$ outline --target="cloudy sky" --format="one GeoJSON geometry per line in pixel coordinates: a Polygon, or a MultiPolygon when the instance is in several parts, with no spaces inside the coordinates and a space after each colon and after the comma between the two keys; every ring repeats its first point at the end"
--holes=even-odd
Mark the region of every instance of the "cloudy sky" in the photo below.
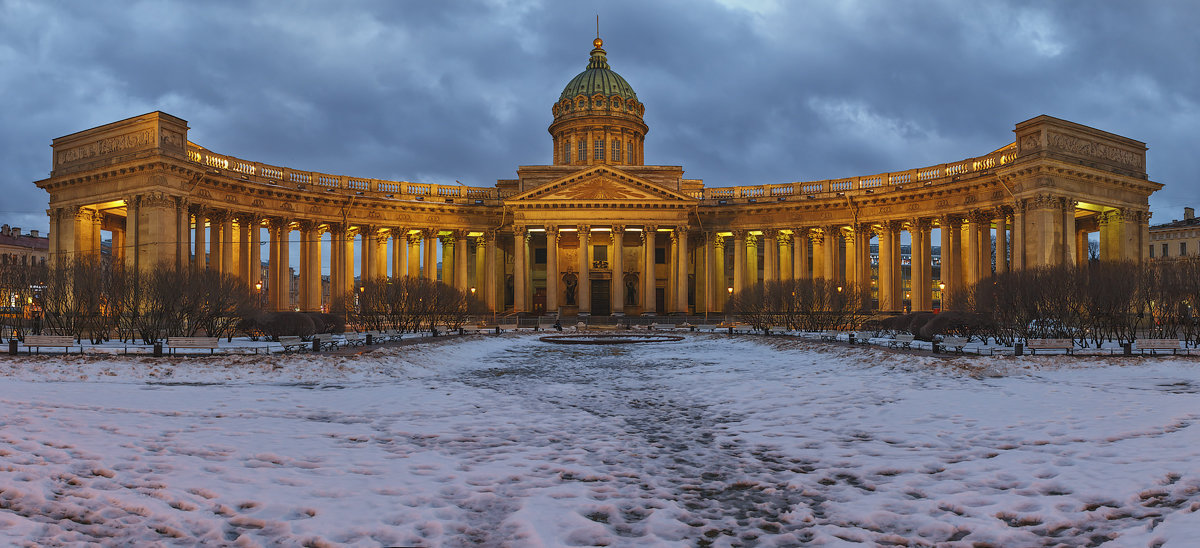
{"type": "Polygon", "coordinates": [[[714,186],[791,182],[904,170],[982,155],[1011,141],[1014,124],[1044,113],[1145,141],[1150,178],[1167,186],[1150,199],[1155,223],[1181,218],[1184,205],[1200,206],[1198,137],[1200,126],[1200,2],[748,1],[625,1],[585,2],[503,0],[472,2],[345,1],[68,2],[0,0],[0,222],[45,231],[47,195],[31,183],[49,175],[52,138],[154,110],[162,110],[189,121],[191,140],[216,152],[297,169],[388,179],[490,186],[499,178],[514,178],[516,166],[550,163],[550,108],[568,80],[586,67],[597,12],[611,66],[628,80],[646,106],[646,163],[684,166],[687,176],[714,186]]]}

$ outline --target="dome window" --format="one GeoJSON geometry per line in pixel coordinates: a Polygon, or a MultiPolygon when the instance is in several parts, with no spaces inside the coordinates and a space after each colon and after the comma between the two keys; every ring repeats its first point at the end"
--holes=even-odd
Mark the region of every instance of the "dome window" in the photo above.
{"type": "Polygon", "coordinates": [[[621,144],[620,140],[613,140],[611,148],[612,148],[612,154],[611,158],[614,163],[621,163],[621,144]]]}

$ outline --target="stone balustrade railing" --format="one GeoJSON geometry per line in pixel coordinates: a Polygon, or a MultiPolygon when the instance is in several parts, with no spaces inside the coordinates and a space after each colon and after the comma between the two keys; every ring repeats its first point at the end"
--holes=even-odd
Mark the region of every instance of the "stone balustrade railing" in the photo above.
{"type": "Polygon", "coordinates": [[[985,171],[1015,161],[1017,151],[1015,143],[986,156],[975,157],[956,162],[904,171],[830,180],[766,185],[705,188],[688,193],[694,198],[707,201],[737,200],[754,201],[764,198],[783,200],[791,198],[826,198],[832,195],[857,192],[870,193],[904,189],[905,185],[932,184],[939,179],[947,179],[960,175],[985,171]]]}
{"type": "Polygon", "coordinates": [[[215,153],[189,142],[186,150],[190,160],[213,169],[230,171],[231,176],[253,182],[304,190],[326,190],[330,192],[345,191],[387,199],[408,200],[421,200],[432,198],[444,201],[462,198],[474,200],[495,201],[505,197],[495,188],[439,185],[333,175],[316,172],[299,171],[257,162],[253,162],[215,153]]]}
{"type": "MultiPolygon", "coordinates": [[[[517,192],[490,187],[454,186],[361,178],[292,170],[214,153],[189,142],[187,152],[192,161],[215,169],[232,171],[235,177],[255,182],[306,190],[310,187],[319,187],[331,192],[341,190],[388,199],[407,200],[423,200],[430,198],[448,202],[461,198],[488,204],[509,197],[517,192]]],[[[786,200],[790,198],[822,198],[845,193],[869,193],[903,189],[905,185],[931,185],[935,180],[988,170],[1012,162],[1017,152],[1015,143],[988,155],[940,165],[895,172],[831,180],[765,185],[706,188],[689,192],[694,199],[714,202],[734,200],[755,201],[762,199],[786,200]]]]}

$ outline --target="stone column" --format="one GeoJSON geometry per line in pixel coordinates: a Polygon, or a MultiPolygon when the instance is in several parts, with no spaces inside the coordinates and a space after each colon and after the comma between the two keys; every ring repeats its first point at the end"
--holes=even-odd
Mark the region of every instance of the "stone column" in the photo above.
{"type": "MultiPolygon", "coordinates": [[[[176,247],[176,268],[181,270],[189,268],[191,259],[191,222],[188,201],[185,197],[177,197],[176,202],[176,219],[177,223],[176,232],[178,236],[176,247]]],[[[136,238],[129,238],[129,234],[136,234],[129,231],[128,217],[126,218],[126,245],[136,245],[136,238]]]]}
{"type": "Polygon", "coordinates": [[[644,263],[642,276],[643,288],[642,292],[643,314],[652,315],[656,312],[655,244],[657,227],[652,225],[645,225],[642,234],[643,241],[644,263]]]}
{"type": "Polygon", "coordinates": [[[931,252],[931,225],[928,219],[919,218],[912,221],[911,240],[911,300],[912,311],[932,311],[932,275],[931,252]]]}
{"type": "Polygon", "coordinates": [[[879,252],[877,289],[878,293],[878,304],[880,312],[889,312],[898,310],[897,301],[894,294],[895,276],[895,264],[898,258],[893,255],[895,235],[891,221],[884,221],[879,234],[879,252]]]}
{"type": "Polygon", "coordinates": [[[527,301],[528,297],[527,278],[526,274],[528,270],[527,264],[528,254],[528,233],[526,227],[518,225],[513,227],[514,239],[514,312],[523,313],[528,311],[527,301]]]}
{"type": "Polygon", "coordinates": [[[675,233],[677,238],[676,243],[678,249],[677,258],[678,261],[676,270],[678,278],[675,285],[676,291],[676,311],[680,312],[686,315],[689,310],[689,298],[688,300],[689,278],[688,274],[690,261],[689,254],[689,245],[688,228],[684,226],[680,226],[675,228],[675,233]]]}
{"type": "Polygon", "coordinates": [[[423,276],[427,279],[435,281],[438,279],[437,274],[437,237],[438,231],[435,229],[426,229],[423,233],[424,239],[423,243],[424,247],[423,276]]]}
{"type": "MultiPolygon", "coordinates": [[[[141,196],[138,208],[137,239],[140,248],[137,260],[138,268],[145,269],[161,265],[173,265],[176,257],[177,235],[175,231],[178,224],[176,217],[177,202],[175,197],[153,190],[141,196]]],[[[93,236],[96,242],[95,254],[99,253],[99,231],[97,226],[93,236]]]]}
{"type": "Polygon", "coordinates": [[[855,233],[856,245],[855,250],[856,256],[854,261],[857,272],[856,277],[856,282],[859,286],[860,290],[867,291],[871,284],[872,275],[870,245],[872,234],[870,226],[865,224],[861,224],[855,227],[855,233]]]}
{"type": "Polygon", "coordinates": [[[792,247],[793,234],[780,231],[777,237],[777,244],[778,254],[779,278],[782,280],[790,281],[795,279],[792,247]]]}
{"type": "MultiPolygon", "coordinates": [[[[269,242],[268,261],[268,277],[264,289],[267,293],[268,307],[273,310],[281,310],[278,299],[279,269],[280,250],[279,237],[279,229],[275,219],[271,219],[268,225],[269,242]]],[[[202,221],[201,217],[198,216],[198,226],[202,221]]],[[[201,231],[197,229],[198,236],[201,231]]],[[[203,258],[199,254],[198,258],[203,258]]]]}
{"type": "Polygon", "coordinates": [[[375,254],[377,250],[376,241],[376,227],[372,226],[361,226],[359,231],[361,244],[359,257],[360,261],[360,287],[364,287],[368,282],[374,280],[374,274],[375,254]]]}
{"type": "Polygon", "coordinates": [[[997,208],[995,221],[996,227],[996,270],[998,274],[1008,273],[1009,269],[1009,258],[1007,228],[1008,223],[1006,211],[1002,208],[997,208]]]}
{"type": "Polygon", "coordinates": [[[580,314],[590,314],[591,310],[590,258],[590,226],[586,225],[579,225],[577,234],[579,239],[578,261],[579,267],[579,277],[577,295],[577,302],[580,314]]]}
{"type": "Polygon", "coordinates": [[[374,279],[382,281],[388,279],[388,248],[387,243],[391,233],[386,233],[381,231],[377,233],[375,253],[373,255],[374,261],[373,265],[374,269],[374,279]]]}
{"type": "MultiPolygon", "coordinates": [[[[195,245],[194,268],[197,272],[207,269],[207,256],[206,233],[207,215],[204,209],[198,206],[195,211],[195,245]]],[[[274,237],[272,237],[272,243],[274,243],[274,237]]]]}
{"type": "Polygon", "coordinates": [[[438,238],[442,251],[441,281],[447,285],[453,286],[456,269],[455,262],[455,240],[452,230],[450,235],[440,236],[438,238]]]}
{"type": "Polygon", "coordinates": [[[224,267],[223,261],[224,255],[224,239],[222,235],[222,231],[227,213],[222,211],[209,214],[209,245],[210,249],[207,269],[219,272],[223,271],[224,267]]]}
{"type": "Polygon", "coordinates": [[[303,311],[320,311],[321,295],[321,276],[319,242],[319,233],[316,223],[312,221],[302,221],[300,224],[302,248],[300,270],[300,280],[302,299],[300,306],[303,311]]]}
{"type": "Polygon", "coordinates": [[[1025,269],[1027,265],[1026,258],[1025,219],[1025,206],[1023,200],[1014,207],[1012,227],[1013,226],[1011,258],[1011,268],[1014,270],[1021,270],[1025,269]]]}
{"type": "Polygon", "coordinates": [[[794,229],[793,236],[793,274],[795,279],[809,279],[812,277],[809,269],[811,240],[808,229],[794,229]]]}
{"type": "Polygon", "coordinates": [[[497,264],[498,257],[497,240],[497,233],[493,231],[486,231],[482,238],[484,242],[484,279],[483,288],[485,300],[490,310],[497,312],[503,310],[503,293],[499,278],[501,274],[497,264]]]}
{"type": "Polygon", "coordinates": [[[222,221],[222,256],[221,263],[222,267],[221,271],[226,274],[232,275],[237,272],[235,240],[235,235],[233,221],[233,215],[230,213],[226,213],[222,221]]]}
{"type": "Polygon", "coordinates": [[[979,229],[982,219],[976,211],[967,216],[964,247],[964,282],[966,287],[975,286],[983,276],[979,259],[982,253],[982,244],[979,229]]]}
{"type": "MultiPolygon", "coordinates": [[[[1062,220],[1062,226],[1061,230],[1063,245],[1063,252],[1062,263],[1066,265],[1072,265],[1076,264],[1076,255],[1078,249],[1076,239],[1076,232],[1075,211],[1077,202],[1069,198],[1063,198],[1061,202],[1062,220]]],[[[1081,248],[1086,254],[1086,242],[1081,248]]]]}
{"type": "Polygon", "coordinates": [[[775,229],[764,229],[762,238],[764,253],[763,283],[767,283],[772,282],[778,279],[779,264],[778,241],[779,232],[775,229]]]}
{"type": "Polygon", "coordinates": [[[1062,198],[1044,194],[1032,200],[1029,206],[1026,221],[1027,257],[1030,267],[1049,266],[1061,264],[1064,257],[1062,223],[1063,219],[1062,210],[1062,198]]]}
{"type": "Polygon", "coordinates": [[[942,309],[955,305],[948,297],[949,292],[962,290],[961,263],[961,233],[959,219],[945,214],[940,220],[942,245],[941,254],[941,283],[945,284],[942,297],[942,309]]]}
{"type": "Polygon", "coordinates": [[[712,247],[711,255],[712,259],[709,273],[712,279],[709,285],[709,312],[720,312],[725,310],[725,302],[728,296],[728,282],[725,269],[725,237],[713,232],[711,237],[712,247]]]}
{"type": "Polygon", "coordinates": [[[454,264],[455,268],[454,285],[459,291],[468,292],[468,243],[466,230],[457,230],[455,233],[455,253],[454,264]]]}
{"type": "Polygon", "coordinates": [[[560,231],[558,226],[549,226],[545,227],[547,264],[546,271],[546,312],[558,314],[559,304],[561,273],[558,262],[559,256],[559,245],[560,231]]]}
{"type": "Polygon", "coordinates": [[[745,238],[746,244],[745,256],[741,259],[746,262],[746,284],[745,288],[749,288],[759,282],[758,269],[759,260],[758,259],[758,249],[760,245],[760,237],[747,231],[745,238]]]}
{"type": "Polygon", "coordinates": [[[610,293],[612,315],[623,315],[625,298],[623,253],[625,229],[625,225],[613,225],[610,234],[611,239],[610,264],[612,275],[610,293]]]}
{"type": "Polygon", "coordinates": [[[842,278],[840,270],[840,245],[842,236],[838,227],[828,226],[824,228],[825,235],[824,244],[822,247],[824,276],[827,280],[838,283],[842,282],[842,278]]]}
{"type": "Polygon", "coordinates": [[[343,294],[348,306],[354,301],[351,298],[356,290],[354,270],[354,248],[355,240],[359,230],[346,226],[343,253],[344,256],[343,267],[344,268],[342,281],[343,294]]]}
{"type": "Polygon", "coordinates": [[[475,296],[481,300],[485,300],[485,289],[487,284],[486,269],[486,238],[482,235],[475,238],[475,259],[474,280],[473,285],[476,289],[475,296]]]}
{"type": "MultiPolygon", "coordinates": [[[[140,199],[136,196],[132,196],[125,199],[127,208],[125,245],[127,249],[124,259],[124,263],[127,269],[131,271],[136,271],[139,267],[138,263],[141,250],[139,246],[138,235],[138,219],[139,215],[138,210],[140,199]]],[[[52,233],[51,238],[55,237],[52,233]]]]}
{"type": "Polygon", "coordinates": [[[276,310],[291,310],[290,295],[292,277],[290,270],[290,221],[285,219],[274,219],[273,222],[276,233],[272,239],[272,259],[277,259],[278,266],[272,269],[276,277],[271,284],[274,297],[274,302],[276,310]]]}
{"type": "Polygon", "coordinates": [[[733,230],[734,250],[733,256],[734,266],[734,281],[733,285],[735,294],[742,291],[747,287],[747,241],[748,235],[746,231],[740,230],[733,230]]]}
{"type": "Polygon", "coordinates": [[[251,222],[245,214],[239,214],[237,221],[237,235],[236,239],[238,243],[237,250],[237,275],[243,280],[249,280],[251,267],[250,252],[251,245],[250,226],[251,222]]]}
{"type": "Polygon", "coordinates": [[[825,263],[824,259],[825,255],[824,247],[831,239],[821,230],[814,229],[810,231],[811,253],[812,262],[811,273],[812,278],[817,279],[822,279],[826,278],[825,263]]]}
{"type": "Polygon", "coordinates": [[[407,239],[408,243],[407,247],[408,259],[408,274],[410,277],[417,278],[421,276],[421,242],[423,238],[423,233],[419,231],[408,235],[407,239]]]}
{"type": "Polygon", "coordinates": [[[345,227],[339,224],[330,224],[328,228],[330,235],[330,283],[328,311],[332,313],[339,313],[344,312],[343,289],[344,285],[345,269],[344,265],[345,257],[344,253],[345,227]]]}
{"type": "Polygon", "coordinates": [[[408,276],[408,246],[407,229],[400,227],[391,229],[391,238],[392,246],[391,253],[393,277],[397,279],[408,276]]]}

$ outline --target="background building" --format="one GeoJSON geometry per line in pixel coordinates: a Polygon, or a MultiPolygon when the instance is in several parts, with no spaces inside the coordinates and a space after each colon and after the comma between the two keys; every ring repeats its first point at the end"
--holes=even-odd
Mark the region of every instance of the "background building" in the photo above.
{"type": "Polygon", "coordinates": [[[1154,258],[1175,258],[1196,255],[1200,255],[1200,219],[1196,218],[1194,207],[1185,207],[1183,219],[1149,227],[1150,236],[1149,257],[1154,258]]]}

